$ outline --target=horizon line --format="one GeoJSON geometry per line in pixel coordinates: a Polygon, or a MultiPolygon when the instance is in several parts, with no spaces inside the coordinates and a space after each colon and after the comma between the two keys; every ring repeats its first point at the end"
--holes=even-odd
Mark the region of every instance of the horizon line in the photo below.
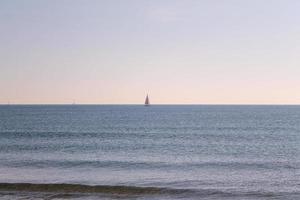
{"type": "MultiPolygon", "coordinates": [[[[200,105],[198,106],[205,105],[216,105],[216,106],[220,105],[227,106],[225,105],[232,106],[241,106],[243,105],[248,106],[246,105],[253,106],[251,105],[256,106],[300,106],[300,102],[299,104],[287,104],[281,103],[277,104],[267,103],[181,103],[159,103],[155,104],[149,104],[154,106],[156,105],[160,106],[161,105],[167,105],[165,106],[171,105],[169,106],[176,105],[200,105]]],[[[30,105],[66,105],[70,106],[89,105],[114,105],[118,106],[127,105],[133,105],[131,106],[138,105],[143,105],[141,106],[145,105],[141,103],[74,103],[76,104],[72,103],[11,103],[7,104],[3,103],[0,103],[0,106],[12,106],[16,105],[16,106],[20,105],[19,106],[25,105],[23,106],[30,105]]]]}

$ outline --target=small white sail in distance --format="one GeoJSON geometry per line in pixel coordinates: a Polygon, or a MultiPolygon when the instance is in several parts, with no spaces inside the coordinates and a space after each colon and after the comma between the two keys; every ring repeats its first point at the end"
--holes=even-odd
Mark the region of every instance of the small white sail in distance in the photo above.
{"type": "Polygon", "coordinates": [[[147,93],[147,95],[145,101],[145,106],[149,106],[150,104],[149,98],[147,93]]]}

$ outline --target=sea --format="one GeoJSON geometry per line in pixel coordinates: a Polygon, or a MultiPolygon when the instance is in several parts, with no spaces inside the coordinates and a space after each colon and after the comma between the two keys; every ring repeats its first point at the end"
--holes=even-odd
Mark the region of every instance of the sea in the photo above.
{"type": "Polygon", "coordinates": [[[196,200],[300,200],[300,106],[252,105],[153,105],[149,106],[137,105],[1,105],[0,110],[0,199],[8,200],[25,199],[39,200],[75,199],[93,200],[98,199],[150,199],[165,200],[178,199],[196,200]]]}

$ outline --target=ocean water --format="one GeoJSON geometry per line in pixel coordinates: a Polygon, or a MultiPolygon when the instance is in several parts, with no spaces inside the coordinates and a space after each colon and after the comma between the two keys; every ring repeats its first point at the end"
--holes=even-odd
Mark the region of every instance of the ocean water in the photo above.
{"type": "Polygon", "coordinates": [[[14,105],[2,105],[0,109],[0,199],[192,199],[261,200],[274,199],[295,200],[300,199],[300,106],[227,106],[215,105],[173,106],[155,105],[147,107],[139,105],[51,105],[47,106],[37,105],[28,106],[14,105]]]}

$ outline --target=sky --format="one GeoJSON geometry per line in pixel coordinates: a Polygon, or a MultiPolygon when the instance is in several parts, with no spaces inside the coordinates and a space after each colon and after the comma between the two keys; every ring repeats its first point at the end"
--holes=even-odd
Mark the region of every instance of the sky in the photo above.
{"type": "Polygon", "coordinates": [[[69,104],[75,102],[79,104],[142,104],[148,92],[152,104],[300,104],[300,1],[296,0],[145,0],[0,0],[0,104],[69,104]]]}

